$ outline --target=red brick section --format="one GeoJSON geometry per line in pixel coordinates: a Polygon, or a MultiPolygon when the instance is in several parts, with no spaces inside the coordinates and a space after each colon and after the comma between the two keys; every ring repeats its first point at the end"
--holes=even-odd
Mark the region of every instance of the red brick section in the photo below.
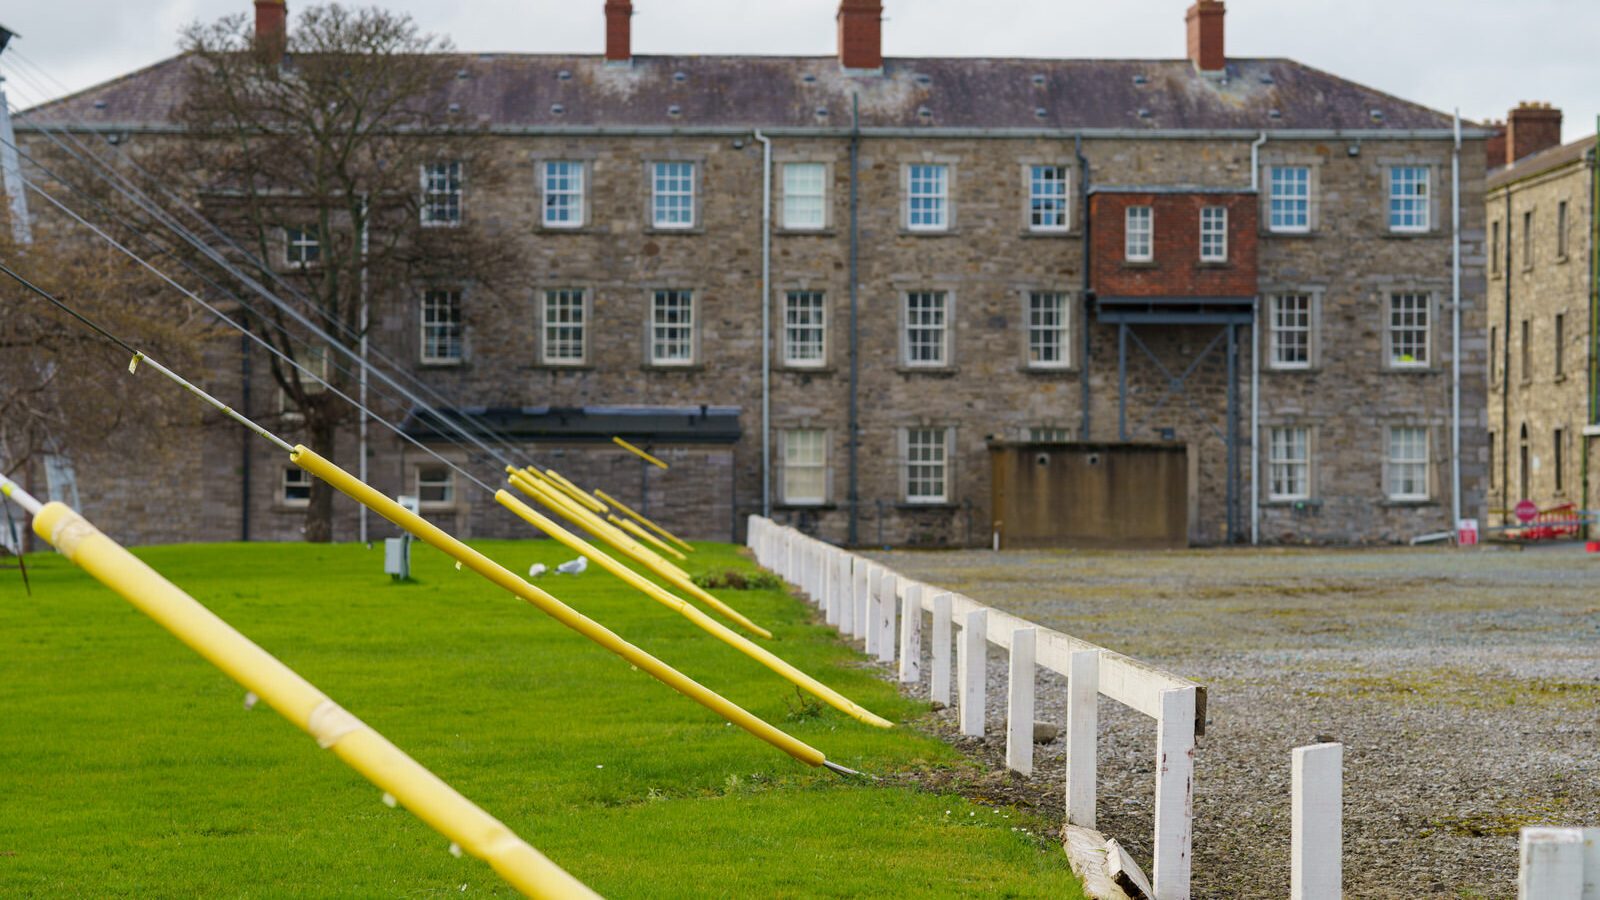
{"type": "Polygon", "coordinates": [[[287,9],[285,0],[255,0],[255,38],[258,49],[267,55],[273,62],[281,62],[286,47],[287,9]]]}
{"type": "Polygon", "coordinates": [[[1492,133],[1485,141],[1486,161],[1486,167],[1491,170],[1506,165],[1507,161],[1507,127],[1505,122],[1492,120],[1484,123],[1484,128],[1492,133]]]}
{"type": "Polygon", "coordinates": [[[1208,193],[1104,193],[1091,196],[1093,272],[1094,289],[1099,296],[1180,297],[1251,297],[1257,294],[1258,205],[1256,195],[1249,193],[1226,194],[1208,193]],[[1200,209],[1209,206],[1222,206],[1228,209],[1228,260],[1223,263],[1201,263],[1199,257],[1200,209]],[[1128,262],[1125,257],[1125,210],[1131,206],[1151,206],[1154,212],[1153,261],[1144,263],[1128,262]]]}
{"type": "Polygon", "coordinates": [[[1224,42],[1225,31],[1224,26],[1225,4],[1216,0],[1198,0],[1186,13],[1188,57],[1200,72],[1219,72],[1225,69],[1226,61],[1224,42]]]}
{"type": "Polygon", "coordinates": [[[1562,112],[1547,103],[1532,103],[1524,102],[1510,112],[1507,133],[1507,165],[1535,153],[1561,145],[1562,112]]]}
{"type": "Polygon", "coordinates": [[[605,57],[608,62],[627,62],[631,60],[631,19],[633,8],[630,0],[607,0],[604,7],[606,22],[606,50],[605,57]]]}
{"type": "Polygon", "coordinates": [[[878,0],[841,0],[837,16],[838,32],[838,52],[842,66],[847,69],[872,70],[883,68],[883,61],[881,39],[882,3],[878,0]]]}

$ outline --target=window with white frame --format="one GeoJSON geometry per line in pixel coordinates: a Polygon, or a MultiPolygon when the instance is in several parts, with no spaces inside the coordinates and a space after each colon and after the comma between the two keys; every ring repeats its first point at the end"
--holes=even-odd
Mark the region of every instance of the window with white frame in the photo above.
{"type": "Polygon", "coordinates": [[[948,294],[942,291],[909,292],[905,299],[904,355],[905,365],[917,367],[938,367],[946,365],[948,360],[948,294]]]}
{"type": "Polygon", "coordinates": [[[1131,206],[1125,210],[1125,259],[1131,262],[1147,262],[1153,260],[1153,208],[1148,206],[1131,206]]]}
{"type": "Polygon", "coordinates": [[[826,297],[824,292],[798,290],[787,292],[784,301],[783,334],[783,360],[785,365],[796,367],[822,367],[826,362],[826,297]]]}
{"type": "Polygon", "coordinates": [[[284,227],[284,245],[286,262],[290,265],[304,267],[317,264],[320,260],[321,243],[319,226],[311,224],[300,227],[284,227]]]}
{"type": "Polygon", "coordinates": [[[1307,369],[1311,363],[1312,296],[1305,294],[1279,294],[1271,297],[1269,322],[1270,366],[1277,369],[1307,369]]]}
{"type": "Polygon", "coordinates": [[[1308,427],[1275,427],[1270,430],[1269,443],[1269,500],[1301,500],[1310,498],[1310,436],[1308,427]]]}
{"type": "Polygon", "coordinates": [[[904,434],[905,447],[904,478],[906,501],[910,503],[944,503],[949,501],[948,457],[949,432],[947,428],[907,428],[904,434]]]}
{"type": "Polygon", "coordinates": [[[1405,292],[1391,294],[1389,312],[1389,353],[1391,367],[1424,367],[1429,364],[1430,342],[1430,318],[1429,314],[1430,298],[1426,293],[1405,292]]]}
{"type": "Polygon", "coordinates": [[[907,227],[912,230],[944,230],[948,228],[948,200],[949,166],[941,164],[917,164],[909,166],[908,179],[908,194],[907,227]]]}
{"type": "Polygon", "coordinates": [[[1426,232],[1430,227],[1430,169],[1425,166],[1392,166],[1390,170],[1389,193],[1389,227],[1393,232],[1426,232]]]}
{"type": "Polygon", "coordinates": [[[659,229],[689,229],[695,226],[695,164],[691,162],[658,162],[653,165],[652,190],[652,224],[659,229]]]}
{"type": "Polygon", "coordinates": [[[1066,443],[1072,441],[1072,433],[1069,429],[1051,426],[1035,426],[1029,428],[1028,435],[1029,442],[1036,443],[1066,443]]]}
{"type": "Polygon", "coordinates": [[[422,167],[422,189],[421,220],[423,225],[433,227],[459,225],[462,219],[462,163],[457,160],[427,164],[422,167]]]}
{"type": "Polygon", "coordinates": [[[1228,209],[1221,206],[1208,206],[1201,209],[1200,216],[1200,261],[1205,262],[1225,262],[1228,256],[1227,233],[1228,209]]]}
{"type": "Polygon", "coordinates": [[[1425,500],[1429,497],[1428,480],[1429,471],[1428,446],[1429,442],[1426,428],[1415,426],[1392,426],[1388,430],[1387,467],[1387,493],[1391,500],[1425,500]]]}
{"type": "Polygon", "coordinates": [[[827,450],[826,432],[819,429],[792,429],[783,433],[783,501],[788,504],[823,504],[826,500],[827,481],[826,474],[827,450]]]}
{"type": "Polygon", "coordinates": [[[1069,171],[1066,166],[1044,165],[1030,166],[1029,183],[1029,199],[1030,229],[1037,231],[1066,231],[1070,227],[1069,208],[1069,171]]]}
{"type": "Polygon", "coordinates": [[[687,290],[663,289],[654,292],[651,309],[650,336],[650,357],[652,364],[664,366],[686,366],[694,363],[694,305],[692,292],[687,290]]]}
{"type": "Polygon", "coordinates": [[[430,289],[423,292],[421,304],[421,361],[426,364],[455,364],[463,360],[463,334],[460,290],[430,289]]]}
{"type": "Polygon", "coordinates": [[[585,163],[574,161],[548,161],[543,164],[543,192],[544,196],[543,223],[548,228],[579,228],[585,224],[585,163]]]}
{"type": "Polygon", "coordinates": [[[826,226],[826,165],[819,163],[788,163],[783,166],[782,224],[785,229],[798,230],[820,230],[826,226]]]}
{"type": "Polygon", "coordinates": [[[310,474],[304,470],[294,466],[283,469],[280,497],[281,505],[288,507],[305,507],[309,505],[312,482],[310,474]]]}
{"type": "Polygon", "coordinates": [[[1030,368],[1062,368],[1068,366],[1069,354],[1069,308],[1066,294],[1058,292],[1030,292],[1028,296],[1027,347],[1027,361],[1030,368]]]}
{"type": "Polygon", "coordinates": [[[1269,171],[1269,230],[1276,232],[1306,232],[1310,230],[1310,168],[1303,166],[1272,166],[1269,171]]]}
{"type": "Polygon", "coordinates": [[[586,292],[580,289],[554,289],[545,291],[542,321],[542,358],[547,365],[577,365],[586,362],[587,321],[586,316],[586,292]]]}
{"type": "Polygon", "coordinates": [[[454,473],[449,467],[442,465],[422,465],[417,467],[415,483],[419,505],[425,508],[438,508],[452,505],[455,499],[454,482],[454,473]]]}

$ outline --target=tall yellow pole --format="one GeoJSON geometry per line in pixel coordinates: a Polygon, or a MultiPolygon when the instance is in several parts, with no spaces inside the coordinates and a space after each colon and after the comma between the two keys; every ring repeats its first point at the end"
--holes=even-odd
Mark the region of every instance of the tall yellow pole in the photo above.
{"type": "Polygon", "coordinates": [[[687,578],[687,572],[634,539],[621,529],[610,524],[589,506],[573,496],[573,488],[564,487],[558,482],[530,467],[526,470],[518,471],[507,467],[508,472],[519,476],[547,493],[563,509],[570,509],[590,523],[607,537],[608,542],[621,548],[625,546],[629,555],[642,557],[641,561],[656,568],[662,568],[687,578]]]}
{"type": "Polygon", "coordinates": [[[295,464],[499,586],[530,603],[558,621],[618,655],[725,719],[800,761],[814,766],[829,765],[821,752],[764,721],[629,642],[516,575],[343,470],[305,446],[295,446],[290,458],[295,464]]]}
{"type": "Polygon", "coordinates": [[[643,577],[600,549],[563,528],[505,491],[501,490],[495,493],[496,500],[520,518],[644,594],[687,618],[698,627],[839,710],[865,723],[884,728],[893,727],[893,723],[874,714],[769,651],[723,625],[690,604],[643,577]]]}
{"type": "Polygon", "coordinates": [[[613,442],[638,456],[642,459],[664,470],[669,468],[668,464],[653,455],[618,436],[613,436],[613,442]]]}
{"type": "Polygon", "coordinates": [[[769,640],[772,634],[694,583],[689,577],[674,567],[658,563],[655,557],[619,530],[546,487],[513,471],[509,480],[520,491],[537,500],[646,568],[672,586],[709,606],[747,630],[769,640]]]}
{"type": "Polygon", "coordinates": [[[598,896],[489,815],[238,631],[109,538],[68,506],[52,501],[34,516],[34,531],[82,569],[128,601],[299,728],[464,851],[483,860],[525,896],[541,898],[584,898],[598,896]]]}
{"type": "MultiPolygon", "coordinates": [[[[545,469],[540,475],[574,500],[597,513],[604,513],[608,511],[607,507],[568,479],[561,475],[553,469],[545,469]]],[[[530,471],[538,471],[529,466],[530,471]]]]}
{"type": "Polygon", "coordinates": [[[593,492],[598,498],[618,509],[633,519],[665,538],[677,544],[688,552],[693,552],[694,548],[688,543],[683,541],[661,526],[614,498],[597,489],[593,492]]]}
{"type": "Polygon", "coordinates": [[[664,541],[646,531],[631,520],[618,518],[615,514],[608,514],[605,519],[613,525],[621,528],[632,536],[645,541],[655,548],[665,552],[682,561],[686,561],[687,557],[681,552],[664,541]]]}

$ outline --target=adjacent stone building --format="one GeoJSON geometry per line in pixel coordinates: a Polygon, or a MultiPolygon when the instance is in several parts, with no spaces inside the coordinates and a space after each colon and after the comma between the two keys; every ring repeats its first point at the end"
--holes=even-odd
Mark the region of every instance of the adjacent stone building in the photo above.
{"type": "Polygon", "coordinates": [[[1596,396],[1596,149],[1593,135],[1565,145],[1560,143],[1562,113],[1546,105],[1524,104],[1513,110],[1501,133],[1491,141],[1485,213],[1489,227],[1488,318],[1490,359],[1489,416],[1491,455],[1489,486],[1490,521],[1495,525],[1521,525],[1513,513],[1518,504],[1528,500],[1549,519],[1571,522],[1598,504],[1590,475],[1600,460],[1595,454],[1600,420],[1596,396]]]}
{"type": "MultiPolygon", "coordinates": [[[[457,54],[458,77],[441,100],[471,116],[519,178],[511,191],[474,193],[472,177],[442,164],[421,176],[453,216],[483,217],[520,235],[539,282],[528,294],[487,304],[470,289],[425,289],[373,328],[374,343],[531,456],[699,538],[741,538],[743,515],[765,510],[835,541],[940,546],[1004,543],[991,467],[1004,455],[1038,466],[1077,464],[1100,497],[1095,514],[1135,524],[1158,503],[1176,530],[1142,537],[1152,543],[1396,541],[1451,528],[1454,514],[1482,516],[1485,502],[1484,137],[1471,126],[1458,138],[1451,117],[1286,59],[1226,56],[1223,3],[1200,0],[1187,12],[1188,57],[1153,60],[884,58],[878,0],[842,0],[836,56],[635,56],[630,50],[631,2],[607,0],[605,55],[457,54]],[[1123,455],[1152,448],[1181,455],[1178,488],[1132,502],[1123,455]],[[672,467],[653,470],[609,441],[615,435],[646,445],[672,467]]],[[[304,484],[285,460],[220,433],[195,449],[202,516],[146,538],[291,538],[304,484]]],[[[183,75],[180,57],[34,111],[63,126],[136,141],[164,139],[183,75]]],[[[523,535],[522,525],[429,458],[374,429],[370,479],[386,493],[419,493],[429,514],[470,535],[523,535]]],[[[435,434],[413,414],[404,427],[494,481],[496,468],[435,434]]],[[[79,476],[88,511],[117,512],[118,491],[79,476]]],[[[242,401],[237,360],[213,373],[209,383],[230,402],[242,401]]],[[[254,406],[264,415],[274,394],[257,363],[254,406]]],[[[1045,525],[1083,513],[1071,504],[1029,519],[1045,525]]],[[[343,505],[336,533],[355,538],[355,509],[343,505]]]]}

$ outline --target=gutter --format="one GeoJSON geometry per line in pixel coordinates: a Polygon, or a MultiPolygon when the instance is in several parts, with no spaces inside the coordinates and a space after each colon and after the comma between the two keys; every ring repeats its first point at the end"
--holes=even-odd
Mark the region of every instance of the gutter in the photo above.
{"type": "Polygon", "coordinates": [[[754,139],[763,145],[762,172],[762,227],[761,242],[762,264],[761,284],[762,360],[761,383],[761,442],[762,452],[761,475],[761,500],[763,517],[771,518],[771,420],[770,416],[771,394],[771,302],[770,285],[771,263],[771,230],[772,142],[758,129],[753,132],[754,139]]]}
{"type": "Polygon", "coordinates": [[[1455,113],[1456,138],[1452,153],[1452,368],[1451,397],[1451,425],[1452,533],[1458,531],[1462,516],[1461,439],[1461,234],[1461,211],[1460,158],[1462,145],[1459,112],[1455,113]]]}
{"type": "Polygon", "coordinates": [[[1082,276],[1081,301],[1082,313],[1079,368],[1081,417],[1079,439],[1086,442],[1090,440],[1091,418],[1091,393],[1090,376],[1091,346],[1090,337],[1092,308],[1094,301],[1091,277],[1093,255],[1091,241],[1092,230],[1089,206],[1091,171],[1087,157],[1083,153],[1083,138],[1081,134],[1074,137],[1075,156],[1080,166],[1080,213],[1082,220],[1082,276]]]}
{"type": "MultiPolygon", "coordinates": [[[[1259,292],[1253,305],[1251,377],[1251,405],[1250,442],[1251,454],[1249,470],[1250,484],[1251,545],[1258,545],[1260,540],[1260,520],[1261,516],[1260,493],[1260,339],[1262,316],[1259,292]]],[[[1262,132],[1251,145],[1251,192],[1259,195],[1260,173],[1260,150],[1268,140],[1267,132],[1262,132]]]]}
{"type": "MultiPolygon", "coordinates": [[[[859,407],[859,163],[860,140],[859,130],[853,127],[849,147],[850,189],[849,274],[850,283],[848,433],[846,442],[848,458],[848,496],[849,514],[847,539],[849,546],[859,546],[859,440],[860,430],[859,407]]],[[[859,126],[859,97],[852,95],[852,123],[859,126]]]]}

